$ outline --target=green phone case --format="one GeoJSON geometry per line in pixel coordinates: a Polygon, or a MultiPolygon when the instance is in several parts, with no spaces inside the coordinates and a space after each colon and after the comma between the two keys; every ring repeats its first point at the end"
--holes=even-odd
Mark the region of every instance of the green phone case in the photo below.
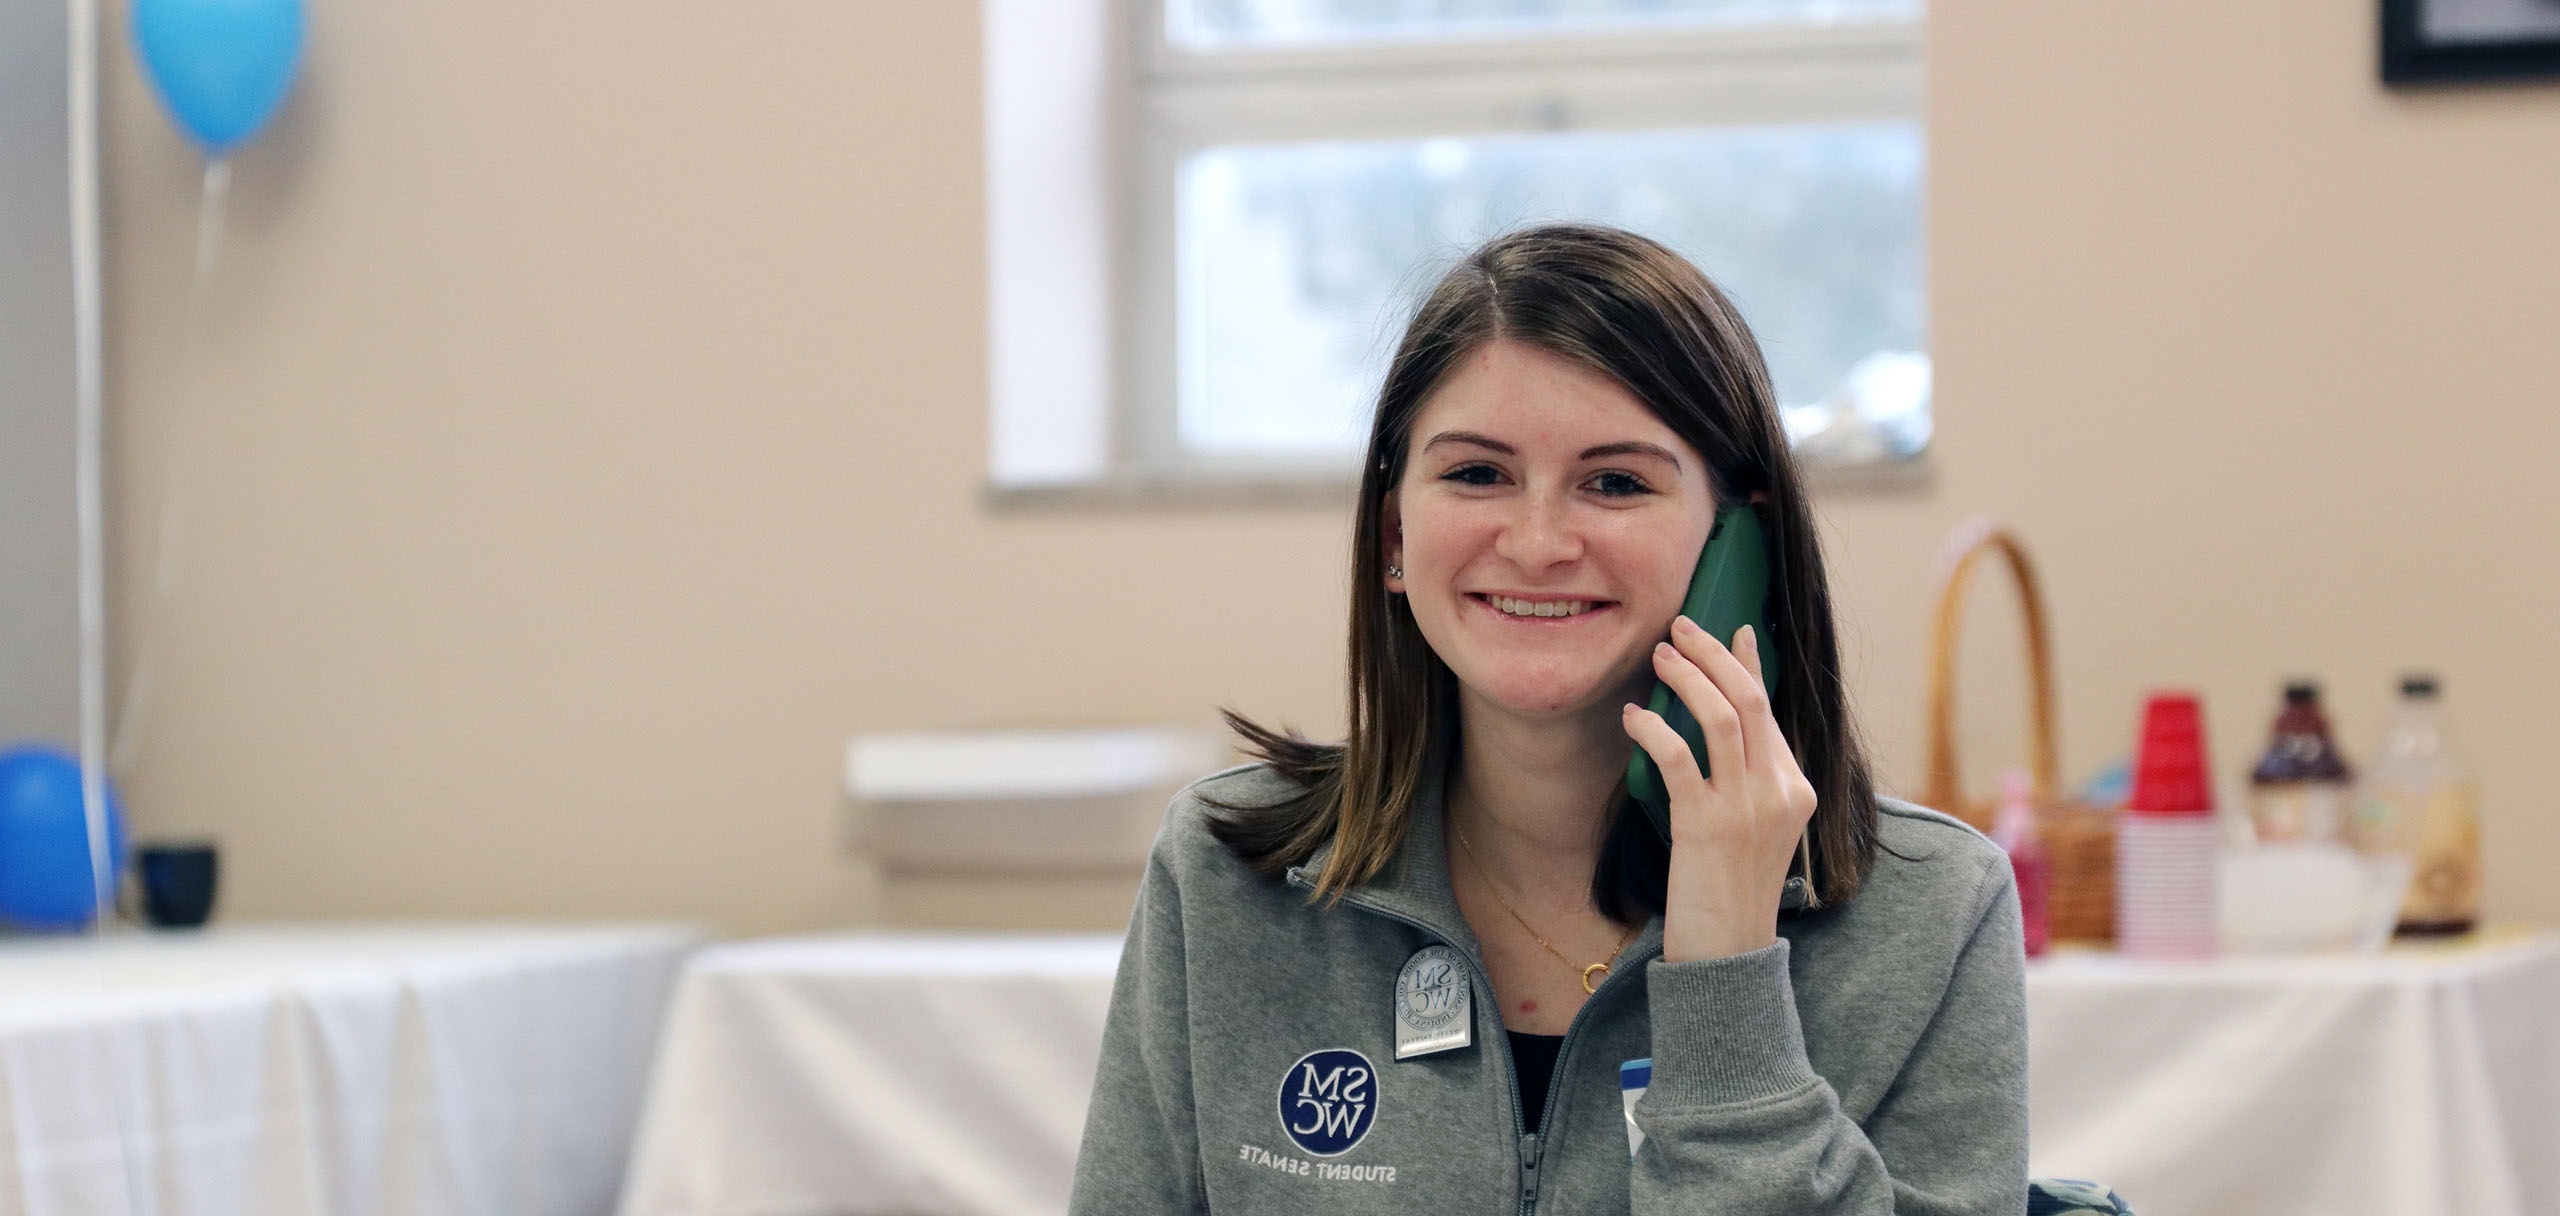
{"type": "MultiPolygon", "coordinates": [[[[1774,692],[1779,674],[1779,653],[1769,612],[1771,561],[1765,534],[1757,511],[1745,503],[1721,510],[1694,571],[1682,612],[1727,646],[1744,623],[1753,624],[1759,642],[1764,688],[1774,692]]],[[[1665,839],[1670,839],[1667,788],[1650,753],[1637,746],[1627,769],[1627,786],[1665,839]]],[[[1700,725],[1668,685],[1656,680],[1647,708],[1664,717],[1685,739],[1703,775],[1710,770],[1700,725]]]]}

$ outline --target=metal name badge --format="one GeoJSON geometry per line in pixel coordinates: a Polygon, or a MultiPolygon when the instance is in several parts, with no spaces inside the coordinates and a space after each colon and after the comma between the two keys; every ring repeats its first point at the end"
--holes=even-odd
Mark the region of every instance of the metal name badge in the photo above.
{"type": "Polygon", "coordinates": [[[1396,1059],[1401,1060],[1468,1047],[1472,1041],[1471,977],[1463,960],[1451,946],[1433,944],[1413,954],[1403,966],[1397,979],[1393,1002],[1396,1025],[1396,1059]]]}

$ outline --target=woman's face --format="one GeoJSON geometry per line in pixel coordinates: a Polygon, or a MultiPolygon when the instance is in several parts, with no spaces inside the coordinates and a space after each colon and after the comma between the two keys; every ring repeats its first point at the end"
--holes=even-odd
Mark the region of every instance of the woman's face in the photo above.
{"type": "Polygon", "coordinates": [[[1383,510],[1389,561],[1404,571],[1387,586],[1406,595],[1422,634],[1474,699],[1528,716],[1570,715],[1631,700],[1650,686],[1650,649],[1665,637],[1711,527],[1714,506],[1702,457],[1614,379],[1536,347],[1500,339],[1475,352],[1425,401],[1415,420],[1405,469],[1383,510]]]}

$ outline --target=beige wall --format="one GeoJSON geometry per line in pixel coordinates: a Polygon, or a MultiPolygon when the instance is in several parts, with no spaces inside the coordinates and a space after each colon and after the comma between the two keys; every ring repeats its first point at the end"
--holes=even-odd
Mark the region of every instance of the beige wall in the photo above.
{"type": "MultiPolygon", "coordinates": [[[[591,8],[454,0],[438,5],[314,5],[308,76],[275,130],[239,157],[219,270],[188,313],[196,166],[119,52],[109,72],[108,232],[120,677],[138,677],[121,766],[140,832],[221,838],[230,915],[680,914],[741,933],[948,916],[1027,893],[956,889],[883,899],[842,845],[841,744],[859,730],[1201,720],[1220,702],[1323,730],[1335,726],[1344,511],[1324,506],[990,511],[978,498],[986,448],[978,44],[975,5],[793,2],[591,8]]],[[[2128,746],[2140,692],[2163,683],[2202,689],[2222,770],[2246,763],[2285,674],[2325,677],[2350,748],[2367,752],[2400,667],[2435,666],[2488,783],[2493,913],[2559,918],[2560,770],[2543,762],[2560,593],[2550,319],[2560,313],[2560,242],[2547,223],[2560,151],[2560,96],[2551,87],[2406,97],[2375,85],[2369,3],[2046,5],[1937,0],[1931,19],[1932,248],[1940,436],[1926,486],[1832,491],[1824,505],[1861,710],[1889,776],[1916,785],[1921,648],[1937,539],[1976,511],[2014,521],[2042,555],[2056,622],[2068,771],[2078,776],[2128,746]]],[[[1966,727],[1976,788],[2020,752],[2008,613],[1987,593],[1968,636],[1966,727]]],[[[1123,905],[1110,889],[1065,903],[1067,920],[1108,925],[1123,905]]]]}

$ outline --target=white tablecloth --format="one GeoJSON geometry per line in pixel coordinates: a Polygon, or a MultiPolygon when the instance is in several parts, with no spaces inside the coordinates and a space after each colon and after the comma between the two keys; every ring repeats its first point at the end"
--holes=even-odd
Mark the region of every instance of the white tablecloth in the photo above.
{"type": "Polygon", "coordinates": [[[1049,938],[865,937],[790,939],[707,948],[685,971],[671,1010],[625,1192],[623,1216],[787,1216],[868,1213],[1062,1213],[1099,1050],[1120,937],[1049,938]]]}
{"type": "Polygon", "coordinates": [[[2397,946],[2377,956],[2226,960],[2187,964],[2138,964],[2105,955],[2062,956],[2030,968],[2031,1167],[2037,1172],[2102,1178],[2145,1216],[2282,1213],[2496,1216],[2560,1212],[2560,1185],[2533,1175],[2560,1154],[2560,936],[2497,933],[2477,942],[2397,946]]]}
{"type": "MultiPolygon", "coordinates": [[[[2560,1211],[2560,1185],[2524,1192],[2525,1167],[2560,1151],[2560,939],[2534,937],[2451,949],[2396,949],[2378,956],[2140,964],[2098,954],[2036,961],[2029,975],[2033,1172],[2108,1181],[2144,1216],[2499,1214],[2560,1211]]],[[[1064,1207],[1118,947],[1117,937],[987,939],[853,936],[715,946],[697,955],[678,988],[633,1163],[622,1216],[816,1216],[821,1213],[1059,1213],[1064,1207]]]]}
{"type": "Polygon", "coordinates": [[[310,1214],[595,1216],[612,1211],[667,994],[700,933],[680,926],[220,926],[206,930],[0,941],[0,1212],[30,1216],[296,1216],[310,1214]]]}

